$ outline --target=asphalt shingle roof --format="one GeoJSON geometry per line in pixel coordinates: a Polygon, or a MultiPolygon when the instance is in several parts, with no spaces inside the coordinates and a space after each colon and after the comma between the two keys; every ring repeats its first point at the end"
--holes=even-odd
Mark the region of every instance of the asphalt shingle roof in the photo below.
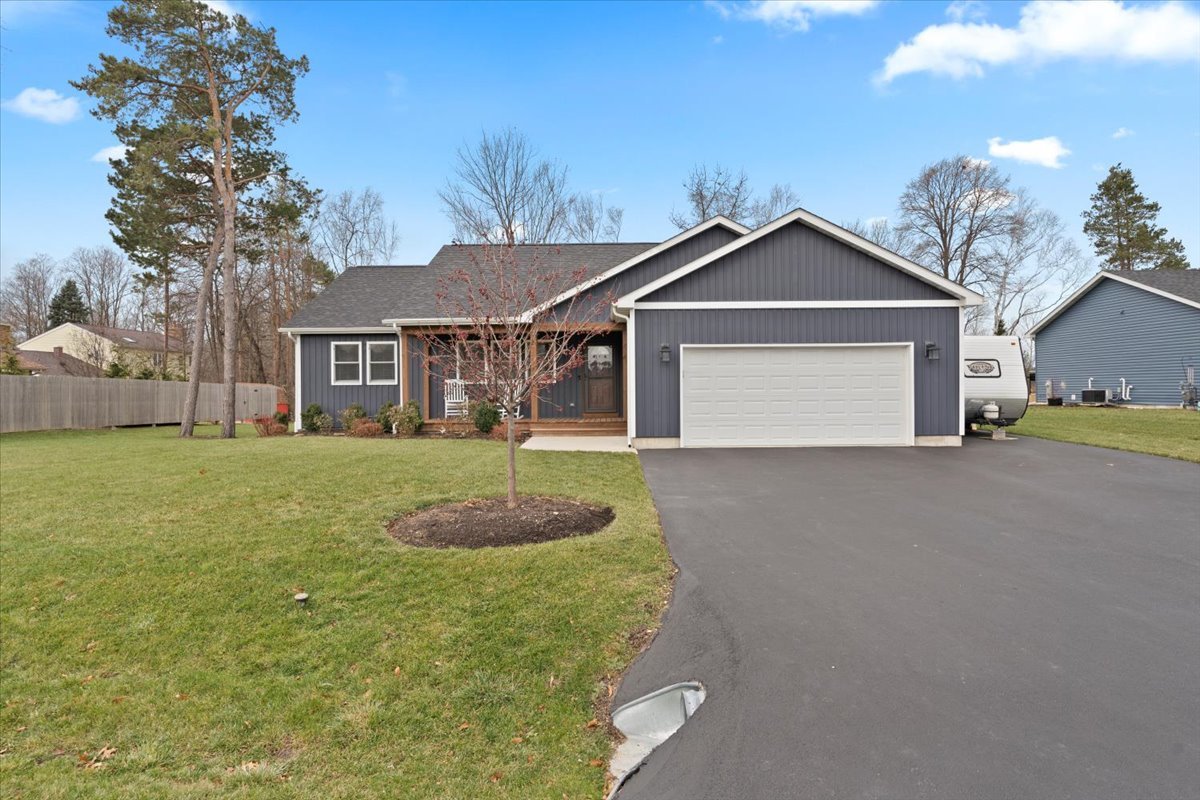
{"type": "MultiPolygon", "coordinates": [[[[470,269],[474,263],[471,252],[481,249],[473,245],[446,245],[441,248],[427,266],[366,266],[349,268],[288,321],[285,328],[337,328],[380,327],[383,319],[427,319],[441,316],[436,299],[440,279],[459,269],[470,269]]],[[[521,245],[516,248],[520,263],[536,264],[538,269],[574,271],[583,267],[589,277],[597,275],[655,246],[658,243],[599,243],[595,244],[521,245]]]]}
{"type": "Polygon", "coordinates": [[[1200,269],[1176,270],[1164,270],[1110,271],[1110,273],[1145,285],[1151,288],[1166,292],[1191,301],[1200,302],[1200,269]]]}
{"type": "MultiPolygon", "coordinates": [[[[80,327],[84,328],[128,349],[156,350],[161,352],[164,339],[163,333],[81,323],[80,327]]],[[[170,352],[184,353],[188,351],[188,345],[172,337],[169,342],[170,352]]]]}
{"type": "Polygon", "coordinates": [[[69,354],[37,351],[19,351],[18,358],[21,368],[47,375],[61,375],[81,377],[102,377],[104,373],[98,368],[69,354]]]}

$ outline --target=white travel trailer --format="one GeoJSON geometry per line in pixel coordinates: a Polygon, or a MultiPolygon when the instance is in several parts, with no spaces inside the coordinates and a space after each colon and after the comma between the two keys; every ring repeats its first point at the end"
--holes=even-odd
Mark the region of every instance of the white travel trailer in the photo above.
{"type": "Polygon", "coordinates": [[[966,423],[1013,424],[1023,416],[1027,408],[1029,392],[1024,361],[1019,336],[964,336],[963,362],[965,415],[966,423]],[[995,405],[997,410],[984,407],[995,405]]]}

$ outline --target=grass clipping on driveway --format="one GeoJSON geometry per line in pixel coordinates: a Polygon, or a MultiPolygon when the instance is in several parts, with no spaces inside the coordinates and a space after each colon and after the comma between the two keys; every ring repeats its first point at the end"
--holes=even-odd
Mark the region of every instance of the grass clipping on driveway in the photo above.
{"type": "Polygon", "coordinates": [[[221,796],[310,798],[415,797],[599,797],[610,745],[602,726],[590,725],[601,677],[622,669],[635,654],[626,633],[655,624],[672,571],[637,460],[624,454],[520,452],[522,490],[613,507],[615,520],[598,534],[521,547],[435,550],[401,546],[386,533],[387,520],[421,508],[504,493],[504,445],[480,441],[368,440],[323,437],[180,441],[163,429],[8,435],[0,438],[0,781],[8,797],[137,798],[221,796]],[[312,598],[301,608],[291,597],[302,589],[312,598]]]}
{"type": "Polygon", "coordinates": [[[1200,463],[1200,412],[1180,409],[1031,406],[1024,417],[1011,429],[1014,434],[1175,458],[1200,463]]]}

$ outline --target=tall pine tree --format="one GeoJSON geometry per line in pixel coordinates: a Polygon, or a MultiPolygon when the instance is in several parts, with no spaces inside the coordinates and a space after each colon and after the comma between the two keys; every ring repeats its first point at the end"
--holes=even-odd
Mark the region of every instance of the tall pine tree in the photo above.
{"type": "Polygon", "coordinates": [[[1098,185],[1097,190],[1091,197],[1092,207],[1083,213],[1084,223],[1083,229],[1106,267],[1113,270],[1158,269],[1185,269],[1189,266],[1182,243],[1177,239],[1167,237],[1167,230],[1156,225],[1161,205],[1147,199],[1139,190],[1131,170],[1118,163],[1098,185]]]}
{"type": "Polygon", "coordinates": [[[50,329],[66,323],[85,323],[89,321],[90,312],[74,279],[67,279],[51,301],[49,308],[48,321],[50,329]]]}

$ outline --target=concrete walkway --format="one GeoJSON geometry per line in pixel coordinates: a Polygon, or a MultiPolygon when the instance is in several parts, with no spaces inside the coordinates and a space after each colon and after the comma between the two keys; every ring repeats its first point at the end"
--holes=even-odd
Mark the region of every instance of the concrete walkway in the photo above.
{"type": "Polygon", "coordinates": [[[528,450],[560,451],[595,452],[614,452],[635,453],[633,449],[628,446],[627,438],[623,436],[575,436],[553,435],[535,435],[520,446],[528,450]]]}

